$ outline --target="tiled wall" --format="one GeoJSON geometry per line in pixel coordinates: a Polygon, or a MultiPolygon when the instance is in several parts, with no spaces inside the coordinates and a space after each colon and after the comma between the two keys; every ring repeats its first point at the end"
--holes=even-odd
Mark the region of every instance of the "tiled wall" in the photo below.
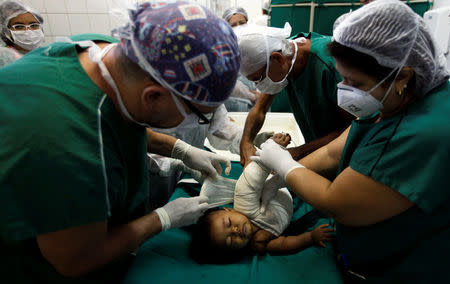
{"type": "MultiPolygon", "coordinates": [[[[44,24],[45,44],[51,43],[58,37],[63,37],[75,34],[84,33],[100,33],[109,35],[112,29],[120,25],[120,20],[114,16],[109,14],[112,0],[19,0],[30,6],[39,12],[44,17],[44,24]]],[[[223,10],[231,6],[240,5],[244,6],[251,18],[254,13],[255,16],[260,14],[260,0],[256,1],[231,0],[189,0],[198,3],[212,9],[217,9],[220,5],[220,11],[216,11],[219,16],[222,16],[223,10]],[[253,1],[258,5],[254,5],[253,1]]],[[[140,2],[145,0],[132,0],[140,2]]]]}
{"type": "Polygon", "coordinates": [[[67,36],[82,33],[95,33],[110,34],[111,29],[118,26],[117,19],[109,14],[110,0],[20,0],[25,4],[29,5],[36,10],[41,13],[44,19],[44,29],[46,44],[54,41],[56,37],[67,36]]]}

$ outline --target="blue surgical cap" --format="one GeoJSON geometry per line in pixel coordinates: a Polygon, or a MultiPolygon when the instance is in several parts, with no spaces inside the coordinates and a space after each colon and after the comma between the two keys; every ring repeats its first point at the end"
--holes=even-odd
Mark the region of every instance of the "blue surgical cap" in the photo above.
{"type": "Polygon", "coordinates": [[[146,72],[163,86],[181,97],[198,104],[208,106],[217,106],[223,103],[230,95],[233,89],[237,78],[240,65],[240,53],[235,35],[228,23],[214,15],[213,12],[200,5],[183,1],[168,4],[164,2],[159,3],[154,1],[141,4],[131,11],[129,24],[112,32],[121,39],[121,47],[128,58],[139,65],[146,72]]]}

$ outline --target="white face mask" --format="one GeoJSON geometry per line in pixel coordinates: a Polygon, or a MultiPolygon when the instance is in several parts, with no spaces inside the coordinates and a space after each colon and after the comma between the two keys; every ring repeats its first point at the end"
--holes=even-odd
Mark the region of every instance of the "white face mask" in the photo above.
{"type": "Polygon", "coordinates": [[[266,94],[276,94],[283,90],[288,84],[287,78],[291,71],[294,65],[297,55],[298,47],[296,43],[294,43],[295,50],[293,58],[291,62],[290,68],[285,76],[281,81],[275,82],[270,78],[268,72],[269,74],[270,56],[268,50],[268,46],[267,39],[265,39],[266,41],[267,60],[265,78],[256,84],[257,89],[266,94]]]}
{"type": "MultiPolygon", "coordinates": [[[[177,107],[178,111],[183,115],[184,119],[181,123],[174,127],[169,128],[165,128],[149,127],[154,131],[155,131],[180,138],[184,137],[183,133],[187,133],[196,128],[208,127],[210,124],[199,124],[199,117],[194,113],[187,114],[181,102],[177,96],[170,92],[170,94],[177,107]]],[[[209,113],[207,114],[202,114],[210,121],[214,113],[209,113]]]]}
{"type": "Polygon", "coordinates": [[[35,30],[15,31],[10,30],[12,37],[13,42],[22,48],[28,51],[34,50],[35,49],[41,46],[44,39],[44,35],[41,29],[40,29],[35,30]]]}
{"type": "Polygon", "coordinates": [[[394,84],[395,80],[399,73],[398,72],[390,86],[384,95],[381,101],[380,101],[373,97],[370,93],[382,84],[383,82],[389,78],[396,69],[394,69],[391,73],[368,91],[364,91],[357,88],[339,83],[337,85],[338,89],[337,94],[338,102],[338,106],[357,117],[363,117],[368,116],[384,108],[383,103],[387,97],[394,84]]]}
{"type": "MultiPolygon", "coordinates": [[[[117,100],[122,113],[131,121],[141,126],[150,128],[153,130],[163,133],[169,134],[175,132],[179,127],[186,128],[194,128],[199,126],[199,119],[195,113],[187,114],[182,104],[176,96],[170,92],[171,95],[179,112],[183,115],[184,119],[180,124],[174,127],[170,128],[161,128],[153,127],[146,123],[139,122],[134,119],[128,111],[123,102],[118,88],[108,70],[102,59],[116,44],[111,44],[106,47],[102,50],[94,43],[89,50],[89,58],[95,63],[97,63],[101,71],[103,77],[113,89],[116,94],[117,100]]],[[[209,114],[203,114],[208,118],[209,114]]]]}

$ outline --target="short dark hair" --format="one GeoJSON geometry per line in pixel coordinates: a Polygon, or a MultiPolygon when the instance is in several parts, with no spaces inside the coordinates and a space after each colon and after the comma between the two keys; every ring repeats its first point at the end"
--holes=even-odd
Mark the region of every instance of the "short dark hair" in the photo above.
{"type": "MultiPolygon", "coordinates": [[[[333,57],[345,62],[349,66],[358,70],[366,74],[379,80],[381,80],[385,78],[392,72],[392,68],[385,67],[380,65],[373,57],[353,49],[345,46],[335,41],[331,41],[327,46],[329,54],[333,57]]],[[[386,80],[390,82],[392,80],[386,80]]]]}
{"type": "Polygon", "coordinates": [[[147,78],[154,82],[156,82],[153,78],[146,73],[141,67],[129,59],[124,52],[120,46],[117,46],[114,50],[114,55],[116,59],[116,61],[121,71],[122,75],[129,80],[137,81],[141,81],[147,78]]]}
{"type": "MultiPolygon", "coordinates": [[[[351,48],[345,46],[335,41],[332,41],[327,45],[328,53],[333,57],[345,62],[349,66],[358,70],[380,81],[387,77],[391,73],[390,77],[382,84],[385,86],[389,85],[395,77],[398,72],[392,72],[393,70],[392,68],[386,67],[379,64],[376,59],[369,55],[363,53],[351,48]]],[[[415,94],[414,88],[415,84],[416,76],[414,75],[408,84],[407,89],[411,94],[415,94]]]]}
{"type": "Polygon", "coordinates": [[[220,247],[212,243],[210,227],[211,229],[212,216],[219,211],[224,209],[220,208],[214,208],[206,211],[204,215],[200,217],[196,225],[193,226],[192,236],[189,248],[189,256],[198,263],[203,264],[225,264],[237,262],[250,252],[247,245],[246,248],[236,251],[220,247]]]}

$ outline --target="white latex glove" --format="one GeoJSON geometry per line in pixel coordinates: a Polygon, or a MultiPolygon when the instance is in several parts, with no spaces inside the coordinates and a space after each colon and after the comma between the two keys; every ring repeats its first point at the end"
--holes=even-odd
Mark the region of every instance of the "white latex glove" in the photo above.
{"type": "Polygon", "coordinates": [[[176,142],[172,151],[171,157],[177,159],[182,160],[185,165],[193,169],[198,170],[210,177],[214,179],[221,175],[222,171],[221,163],[225,164],[225,174],[229,175],[231,168],[231,163],[230,159],[221,156],[214,153],[199,149],[188,144],[182,140],[178,139],[176,142]]]}
{"type": "Polygon", "coordinates": [[[285,180],[288,173],[297,168],[305,167],[294,160],[290,154],[285,148],[278,144],[272,139],[269,139],[261,145],[261,150],[256,150],[256,156],[252,156],[251,160],[259,162],[268,168],[277,173],[285,180]]]}
{"type": "Polygon", "coordinates": [[[263,215],[264,214],[270,201],[275,198],[276,194],[277,194],[279,189],[287,186],[287,185],[284,179],[280,175],[276,174],[277,175],[273,175],[266,180],[264,184],[261,196],[261,207],[260,211],[263,215]]]}
{"type": "Polygon", "coordinates": [[[162,231],[183,226],[187,226],[192,224],[196,222],[201,215],[208,209],[208,197],[204,196],[195,196],[197,197],[185,198],[179,198],[172,201],[168,203],[164,206],[155,210],[159,217],[161,222],[162,227],[162,231]]]}
{"type": "Polygon", "coordinates": [[[174,160],[178,162],[179,163],[174,163],[177,170],[181,170],[182,171],[190,174],[194,180],[201,184],[204,181],[205,177],[200,171],[192,169],[185,165],[182,161],[178,160],[174,160]]]}

